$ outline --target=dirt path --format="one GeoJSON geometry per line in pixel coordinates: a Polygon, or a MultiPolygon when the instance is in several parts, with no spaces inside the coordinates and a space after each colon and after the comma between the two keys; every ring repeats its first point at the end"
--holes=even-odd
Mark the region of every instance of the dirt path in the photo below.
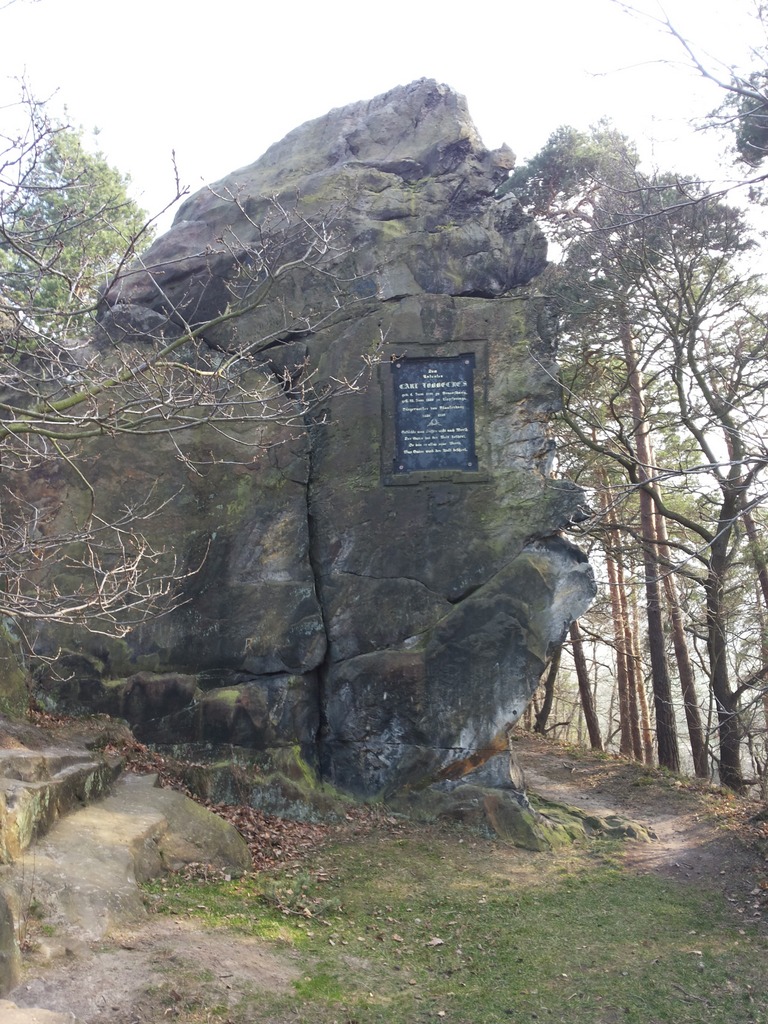
{"type": "MultiPolygon", "coordinates": [[[[20,1006],[35,1006],[73,1014],[81,1024],[135,1024],[172,1018],[176,989],[183,977],[185,1004],[198,985],[205,1005],[228,1006],[230,999],[248,992],[286,992],[300,975],[297,961],[288,954],[281,955],[254,939],[203,929],[193,920],[149,918],[146,924],[94,949],[74,947],[63,955],[43,940],[28,962],[25,981],[8,997],[20,1006]]],[[[525,772],[528,790],[543,797],[603,815],[617,813],[650,827],[658,837],[653,843],[627,842],[623,856],[627,867],[642,872],[658,872],[720,889],[745,919],[758,920],[765,907],[764,894],[756,889],[757,872],[768,873],[768,867],[740,842],[728,818],[728,801],[698,788],[641,769],[624,761],[583,752],[577,754],[532,736],[522,736],[514,745],[515,754],[525,772]]]]}
{"type": "Polygon", "coordinates": [[[760,865],[754,851],[746,847],[732,826],[735,808],[727,797],[702,784],[666,777],[654,770],[646,773],[635,763],[582,750],[575,756],[566,749],[524,733],[513,745],[516,757],[523,768],[528,790],[552,801],[573,805],[600,815],[616,813],[648,826],[657,837],[653,843],[627,843],[624,861],[642,871],[652,871],[690,879],[706,879],[720,884],[730,898],[747,909],[760,865]]]}
{"type": "Polygon", "coordinates": [[[145,925],[95,949],[80,948],[55,964],[45,964],[45,944],[30,960],[27,971],[28,979],[7,997],[21,1007],[40,1007],[73,1014],[80,1024],[132,1024],[153,1019],[159,1003],[173,1005],[175,998],[181,999],[179,978],[184,977],[183,992],[186,1001],[190,996],[190,985],[200,985],[209,1001],[214,992],[225,1007],[231,991],[287,992],[300,973],[290,958],[277,956],[256,939],[219,932],[202,930],[197,921],[150,918],[145,925]]]}

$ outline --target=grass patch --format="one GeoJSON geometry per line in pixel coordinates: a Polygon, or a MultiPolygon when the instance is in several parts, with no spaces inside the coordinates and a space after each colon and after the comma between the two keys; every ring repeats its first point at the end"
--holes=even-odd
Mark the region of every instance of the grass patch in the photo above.
{"type": "Polygon", "coordinates": [[[308,1024],[407,1024],[443,1020],[457,1024],[494,1024],[513,1021],[566,1021],[570,1024],[690,1024],[757,1024],[768,1021],[764,966],[768,943],[753,927],[737,920],[720,893],[703,887],[624,870],[614,847],[605,855],[591,844],[558,855],[528,854],[471,835],[405,826],[325,848],[314,872],[292,870],[222,884],[169,880],[145,886],[149,905],[158,912],[198,917],[211,926],[260,937],[299,958],[303,973],[291,996],[246,1000],[229,1012],[232,1021],[308,1024]]]}

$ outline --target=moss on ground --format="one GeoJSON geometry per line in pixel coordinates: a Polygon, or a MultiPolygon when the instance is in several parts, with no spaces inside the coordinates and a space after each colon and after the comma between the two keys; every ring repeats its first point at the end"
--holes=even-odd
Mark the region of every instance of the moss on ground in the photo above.
{"type": "Polygon", "coordinates": [[[752,1024],[768,1020],[768,998],[762,978],[768,942],[756,924],[737,917],[719,889],[636,872],[623,864],[620,844],[583,842],[558,853],[536,854],[510,848],[467,831],[398,824],[394,819],[387,828],[360,832],[325,848],[311,865],[215,886],[176,879],[147,886],[147,902],[157,912],[202,919],[209,926],[257,935],[301,964],[301,978],[291,995],[263,995],[228,1010],[231,1022],[401,1024],[441,1020],[461,1024],[546,1020],[583,1024],[671,1022],[678,1024],[752,1024]]]}

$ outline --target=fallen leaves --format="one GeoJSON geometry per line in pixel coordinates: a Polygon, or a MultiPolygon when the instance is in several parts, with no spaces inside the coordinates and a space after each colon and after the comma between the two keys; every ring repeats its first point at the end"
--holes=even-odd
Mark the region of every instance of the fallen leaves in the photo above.
{"type": "MultiPolygon", "coordinates": [[[[245,839],[250,851],[253,871],[262,871],[307,858],[336,832],[332,824],[316,824],[279,818],[246,805],[214,803],[200,798],[186,783],[185,777],[193,765],[155,752],[132,738],[107,751],[124,757],[125,769],[136,774],[156,773],[161,785],[181,792],[231,823],[245,839]]],[[[318,880],[327,880],[329,876],[321,869],[317,874],[318,880]]]]}
{"type": "MultiPolygon", "coordinates": [[[[333,826],[325,824],[314,824],[278,818],[246,805],[229,805],[205,803],[208,808],[234,825],[247,842],[251,854],[254,871],[261,871],[306,858],[328,840],[329,836],[335,832],[333,826]]],[[[328,880],[328,873],[321,869],[316,875],[318,880],[328,880]]]]}

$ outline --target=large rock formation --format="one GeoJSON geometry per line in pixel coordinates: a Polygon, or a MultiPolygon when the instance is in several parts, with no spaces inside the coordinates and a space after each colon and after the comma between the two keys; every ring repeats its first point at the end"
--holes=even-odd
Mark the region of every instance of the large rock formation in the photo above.
{"type": "Polygon", "coordinates": [[[249,347],[254,364],[285,381],[287,404],[307,382],[328,397],[292,424],[275,420],[218,431],[203,426],[184,443],[191,462],[180,461],[173,438],[111,441],[98,469],[100,500],[117,505],[128,493],[169,502],[144,530],[157,547],[173,548],[180,565],[199,570],[186,581],[180,607],[119,641],[47,634],[42,645],[63,644],[57,667],[60,691],[75,701],[127,716],[143,739],[161,744],[224,744],[267,751],[296,746],[324,779],[347,791],[367,795],[423,783],[483,750],[521,715],[553,649],[593,596],[593,580],[584,555],[560,536],[582,500],[579,490],[553,475],[549,423],[558,399],[546,306],[527,286],[545,267],[545,238],[511,196],[495,197],[511,166],[510,151],[486,151],[457,93],[425,79],[299,127],[254,163],[190,198],[139,269],[105,297],[102,345],[141,344],[141,336],[212,320],[251,297],[246,279],[279,249],[278,267],[299,257],[311,231],[335,230],[334,247],[313,270],[313,256],[276,279],[266,301],[203,332],[213,354],[249,347]],[[337,386],[365,373],[357,391],[337,386]]]}

